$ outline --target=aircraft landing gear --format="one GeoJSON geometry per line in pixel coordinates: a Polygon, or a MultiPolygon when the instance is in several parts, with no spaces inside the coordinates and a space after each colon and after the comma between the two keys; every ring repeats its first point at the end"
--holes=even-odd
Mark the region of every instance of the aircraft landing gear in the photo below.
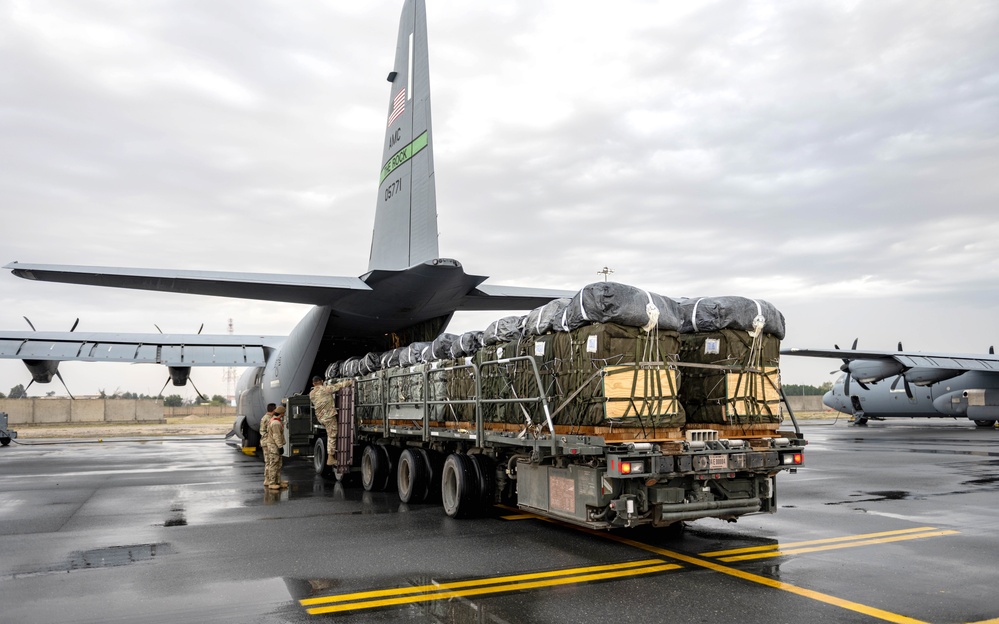
{"type": "Polygon", "coordinates": [[[854,426],[866,426],[869,420],[862,411],[854,414],[854,415],[851,421],[854,426]]]}

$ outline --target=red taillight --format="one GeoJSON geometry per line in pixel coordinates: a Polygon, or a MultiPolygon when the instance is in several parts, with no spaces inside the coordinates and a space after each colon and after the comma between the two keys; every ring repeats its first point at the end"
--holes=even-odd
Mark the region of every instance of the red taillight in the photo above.
{"type": "Polygon", "coordinates": [[[782,461],[784,465],[803,465],[803,453],[797,452],[799,453],[788,453],[783,455],[782,461]]]}
{"type": "Polygon", "coordinates": [[[630,474],[632,470],[632,466],[630,462],[621,462],[620,467],[620,474],[630,474]]]}

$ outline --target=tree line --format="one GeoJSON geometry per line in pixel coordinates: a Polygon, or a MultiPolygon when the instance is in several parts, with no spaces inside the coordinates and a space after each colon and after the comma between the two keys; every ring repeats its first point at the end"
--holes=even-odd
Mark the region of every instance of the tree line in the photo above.
{"type": "Polygon", "coordinates": [[[782,387],[786,396],[812,396],[816,395],[820,396],[831,390],[833,386],[832,382],[826,382],[818,386],[794,384],[783,384],[782,387]]]}
{"type": "MultiPolygon", "coordinates": [[[[163,397],[131,392],[120,392],[106,393],[103,389],[99,391],[98,398],[107,399],[143,399],[162,400],[165,407],[181,407],[185,405],[201,405],[207,403],[211,405],[229,405],[228,401],[224,396],[215,394],[210,399],[206,396],[197,397],[186,400],[178,394],[174,394],[163,397]]],[[[29,398],[23,384],[18,384],[10,389],[9,393],[0,392],[0,398],[23,399],[29,398]]],[[[54,391],[48,391],[45,396],[50,397],[56,396],[54,391]]]]}

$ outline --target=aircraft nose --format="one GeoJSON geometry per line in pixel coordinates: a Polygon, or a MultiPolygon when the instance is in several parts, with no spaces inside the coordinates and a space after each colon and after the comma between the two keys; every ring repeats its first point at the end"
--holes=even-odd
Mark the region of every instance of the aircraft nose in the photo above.
{"type": "Polygon", "coordinates": [[[836,409],[834,392],[831,390],[824,394],[822,400],[823,404],[831,409],[836,409]]]}

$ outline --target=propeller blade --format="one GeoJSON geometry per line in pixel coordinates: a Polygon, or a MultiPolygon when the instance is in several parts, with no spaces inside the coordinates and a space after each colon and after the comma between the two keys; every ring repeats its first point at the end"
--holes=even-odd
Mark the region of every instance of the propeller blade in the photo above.
{"type": "Polygon", "coordinates": [[[894,391],[898,384],[899,380],[903,381],[903,385],[906,394],[909,399],[913,399],[913,394],[908,380],[903,373],[898,375],[893,382],[891,386],[891,390],[894,391]]]}
{"type": "Polygon", "coordinates": [[[902,342],[900,340],[898,343],[898,351],[902,352],[903,350],[902,342]]]}
{"type": "Polygon", "coordinates": [[[58,378],[59,379],[70,398],[75,400],[75,398],[68,389],[68,387],[65,382],[62,376],[60,371],[56,370],[55,373],[58,378]]]}
{"type": "Polygon", "coordinates": [[[168,376],[167,380],[166,381],[157,396],[162,397],[163,396],[163,392],[168,384],[170,383],[171,379],[172,378],[168,376]]]}
{"type": "Polygon", "coordinates": [[[27,390],[31,387],[34,382],[34,379],[32,379],[29,383],[24,389],[25,395],[23,396],[27,396],[26,395],[27,390]]]}
{"type": "Polygon", "coordinates": [[[865,390],[869,390],[869,386],[868,386],[863,382],[861,382],[858,378],[857,382],[861,387],[861,388],[865,390]]]}
{"type": "Polygon", "coordinates": [[[199,400],[207,400],[208,397],[202,394],[198,389],[191,378],[189,377],[188,376],[188,381],[190,382],[192,386],[195,390],[199,398],[199,400]]]}
{"type": "Polygon", "coordinates": [[[994,346],[990,346],[989,350],[989,354],[994,355],[995,353],[994,346]]]}
{"type": "Polygon", "coordinates": [[[158,325],[154,323],[154,327],[159,331],[159,333],[163,334],[162,330],[161,329],[158,325]]]}
{"type": "Polygon", "coordinates": [[[856,351],[859,339],[860,338],[855,338],[855,341],[854,339],[851,349],[856,351]]]}
{"type": "Polygon", "coordinates": [[[79,323],[80,318],[77,318],[69,331],[71,333],[75,330],[79,323]]]}
{"type": "Polygon", "coordinates": [[[24,320],[26,321],[33,331],[37,331],[35,327],[27,316],[23,316],[24,320]]]}
{"type": "Polygon", "coordinates": [[[201,334],[204,327],[204,323],[202,323],[197,333],[199,335],[201,334]]]}
{"type": "Polygon", "coordinates": [[[844,393],[846,396],[850,396],[850,382],[851,376],[849,372],[847,372],[846,377],[844,383],[844,393]]]}

